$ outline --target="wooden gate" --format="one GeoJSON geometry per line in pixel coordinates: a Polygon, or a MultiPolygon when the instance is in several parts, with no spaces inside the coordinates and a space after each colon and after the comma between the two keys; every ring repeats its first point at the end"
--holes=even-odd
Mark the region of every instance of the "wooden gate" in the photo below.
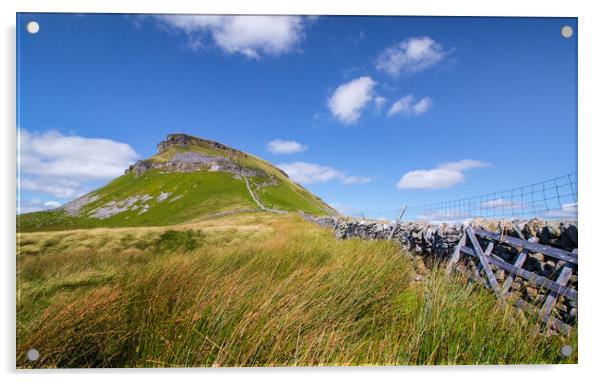
{"type": "Polygon", "coordinates": [[[576,253],[572,253],[564,250],[517,238],[487,231],[479,228],[467,227],[460,241],[447,265],[448,274],[455,268],[462,254],[470,256],[477,259],[478,268],[471,274],[465,274],[469,278],[477,280],[493,290],[500,301],[505,302],[510,295],[510,289],[516,277],[521,277],[538,288],[547,290],[545,301],[541,307],[537,307],[520,298],[513,299],[515,306],[532,314],[536,314],[541,322],[567,334],[571,327],[554,316],[553,309],[559,296],[577,302],[577,290],[566,286],[572,275],[577,269],[578,258],[576,253]],[[565,262],[557,278],[552,280],[522,268],[529,252],[540,253],[565,262]],[[495,253],[496,246],[501,244],[513,247],[518,250],[518,255],[513,264],[508,263],[495,253]],[[505,271],[507,275],[502,285],[500,285],[492,270],[492,265],[505,271]],[[487,248],[483,250],[477,238],[487,241],[487,248]],[[480,276],[482,271],[486,277],[480,276]]]}

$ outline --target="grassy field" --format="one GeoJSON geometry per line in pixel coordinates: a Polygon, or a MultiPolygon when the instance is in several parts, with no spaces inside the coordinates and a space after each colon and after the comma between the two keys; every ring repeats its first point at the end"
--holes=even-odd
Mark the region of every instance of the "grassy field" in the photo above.
{"type": "Polygon", "coordinates": [[[329,230],[310,225],[295,214],[277,215],[256,212],[167,227],[110,228],[18,234],[17,273],[17,367],[154,367],[199,366],[475,364],[557,363],[577,361],[577,337],[545,336],[532,321],[507,306],[501,308],[488,290],[469,288],[463,280],[445,277],[439,270],[425,271],[422,265],[389,242],[353,240],[336,241],[329,230]],[[41,359],[35,363],[25,362],[24,353],[33,346],[40,351],[41,359]],[[560,356],[560,345],[570,342],[575,350],[570,358],[560,356]],[[425,274],[423,281],[415,281],[416,269],[425,274]]]}

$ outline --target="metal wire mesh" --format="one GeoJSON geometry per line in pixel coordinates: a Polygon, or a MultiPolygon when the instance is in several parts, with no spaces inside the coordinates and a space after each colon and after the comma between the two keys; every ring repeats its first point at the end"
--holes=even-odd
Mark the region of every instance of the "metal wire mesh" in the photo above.
{"type": "Polygon", "coordinates": [[[461,221],[477,217],[496,218],[522,218],[539,217],[547,220],[568,219],[577,219],[578,195],[577,191],[578,181],[577,172],[566,175],[525,186],[481,195],[467,198],[416,206],[407,207],[402,217],[404,221],[424,220],[429,221],[461,221]]]}

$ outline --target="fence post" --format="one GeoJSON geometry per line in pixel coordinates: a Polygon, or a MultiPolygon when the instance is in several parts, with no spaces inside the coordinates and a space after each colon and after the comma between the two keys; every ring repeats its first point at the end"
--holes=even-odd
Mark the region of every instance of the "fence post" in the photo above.
{"type": "Polygon", "coordinates": [[[389,235],[388,240],[392,240],[393,237],[395,232],[397,229],[406,210],[407,205],[403,205],[401,210],[400,214],[396,220],[394,225],[389,235]]]}
{"type": "Polygon", "coordinates": [[[477,256],[481,263],[487,277],[489,283],[491,287],[501,300],[503,301],[503,297],[499,286],[490,266],[488,260],[481,247],[471,227],[467,227],[466,232],[475,250],[477,256]]]}
{"type": "MultiPolygon", "coordinates": [[[[541,311],[541,315],[542,321],[547,323],[550,317],[550,315],[558,297],[558,293],[553,291],[549,291],[548,295],[541,311]]],[[[564,286],[567,284],[572,274],[572,267],[568,264],[562,268],[559,276],[557,277],[556,281],[559,285],[564,286]]]]}
{"type": "MultiPolygon", "coordinates": [[[[510,289],[515,278],[514,274],[510,273],[507,277],[503,285],[502,290],[502,294],[503,294],[505,298],[510,293],[510,289]]],[[[527,257],[527,255],[525,251],[521,251],[517,257],[516,261],[514,262],[514,266],[521,269],[527,257]]]]}

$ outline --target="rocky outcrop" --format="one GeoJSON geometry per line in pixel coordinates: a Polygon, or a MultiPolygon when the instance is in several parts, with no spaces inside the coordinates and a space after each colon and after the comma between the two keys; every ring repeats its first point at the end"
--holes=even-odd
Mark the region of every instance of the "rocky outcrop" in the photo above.
{"type": "Polygon", "coordinates": [[[222,171],[229,172],[237,176],[245,176],[254,177],[267,175],[263,170],[255,168],[248,168],[240,166],[230,159],[225,157],[204,155],[191,151],[175,153],[167,162],[154,161],[150,159],[140,160],[126,170],[126,174],[133,172],[135,176],[139,176],[151,169],[158,169],[163,172],[181,172],[210,171],[222,171]]]}
{"type": "Polygon", "coordinates": [[[98,195],[91,194],[87,194],[67,203],[62,206],[58,207],[58,210],[63,210],[67,215],[72,216],[78,216],[80,213],[80,209],[87,204],[95,201],[99,198],[98,195]]]}
{"type": "Polygon", "coordinates": [[[240,151],[227,146],[218,142],[213,141],[200,138],[181,133],[176,133],[172,134],[168,134],[165,140],[160,142],[157,147],[159,153],[164,151],[172,147],[184,147],[192,145],[197,145],[214,148],[230,152],[236,153],[240,153],[246,155],[240,151]]]}
{"type": "Polygon", "coordinates": [[[147,171],[153,168],[155,164],[154,163],[153,161],[148,159],[143,159],[145,160],[140,160],[135,163],[136,164],[129,166],[128,170],[127,168],[124,174],[133,173],[134,173],[135,176],[139,176],[143,174],[147,171]]]}
{"type": "Polygon", "coordinates": [[[88,215],[89,217],[99,219],[106,219],[117,214],[128,211],[134,211],[140,209],[139,215],[148,211],[149,205],[145,203],[153,197],[145,193],[144,195],[137,195],[131,196],[123,200],[117,200],[111,201],[91,211],[88,215]]]}
{"type": "MultiPolygon", "coordinates": [[[[229,157],[228,153],[237,154],[238,157],[249,157],[246,153],[217,142],[196,137],[181,133],[168,134],[165,140],[161,141],[157,146],[157,152],[161,153],[173,147],[182,148],[197,146],[205,148],[211,148],[220,150],[224,152],[224,156],[219,156],[203,155],[194,151],[179,152],[174,154],[167,162],[150,159],[146,159],[140,160],[126,169],[125,174],[133,173],[136,176],[140,176],[148,171],[152,169],[160,169],[164,172],[190,172],[206,170],[213,171],[223,171],[232,173],[237,177],[263,177],[268,175],[264,171],[258,168],[250,168],[242,166],[229,157]]],[[[273,167],[284,176],[288,178],[288,174],[279,168],[273,167]]]]}

